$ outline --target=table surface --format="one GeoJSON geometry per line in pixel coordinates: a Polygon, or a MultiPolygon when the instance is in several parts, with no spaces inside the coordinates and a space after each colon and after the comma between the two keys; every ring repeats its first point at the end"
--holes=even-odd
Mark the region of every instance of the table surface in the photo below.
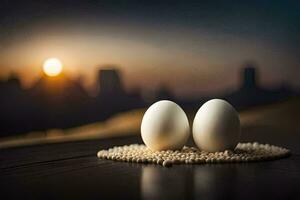
{"type": "Polygon", "coordinates": [[[265,127],[261,128],[257,127],[243,130],[243,140],[248,141],[268,142],[276,145],[280,145],[292,149],[292,155],[288,158],[272,161],[249,163],[225,164],[181,165],[175,165],[169,168],[151,164],[138,164],[101,160],[96,157],[96,151],[114,146],[142,142],[139,136],[134,136],[87,141],[40,145],[6,149],[0,150],[0,187],[2,199],[86,199],[90,198],[107,199],[227,199],[299,199],[300,191],[300,158],[298,142],[299,137],[292,137],[287,135],[277,134],[265,127]]]}

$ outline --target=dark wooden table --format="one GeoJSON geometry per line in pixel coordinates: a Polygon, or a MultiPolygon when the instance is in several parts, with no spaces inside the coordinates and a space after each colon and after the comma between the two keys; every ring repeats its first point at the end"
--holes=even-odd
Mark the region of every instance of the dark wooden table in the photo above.
{"type": "Polygon", "coordinates": [[[5,149],[0,150],[0,181],[1,199],[111,199],[230,199],[300,199],[300,170],[299,137],[284,134],[279,135],[265,128],[256,127],[243,130],[243,140],[265,142],[283,146],[292,149],[292,155],[287,158],[273,161],[239,164],[176,165],[170,168],[149,164],[136,164],[117,162],[105,160],[99,160],[96,156],[97,150],[117,145],[143,142],[138,136],[106,139],[92,141],[74,142],[5,149]]]}

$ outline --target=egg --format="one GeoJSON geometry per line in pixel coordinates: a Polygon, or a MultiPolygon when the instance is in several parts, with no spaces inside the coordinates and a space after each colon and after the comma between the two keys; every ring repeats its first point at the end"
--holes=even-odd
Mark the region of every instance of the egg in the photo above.
{"type": "Polygon", "coordinates": [[[155,103],[148,108],[143,117],[141,125],[141,133],[142,139],[146,146],[152,150],[174,150],[182,148],[186,142],[189,136],[190,132],[190,128],[187,116],[180,106],[173,102],[168,100],[163,100],[155,103]]]}
{"type": "Polygon", "coordinates": [[[213,99],[208,101],[200,107],[195,116],[193,123],[193,137],[194,141],[198,147],[202,150],[211,152],[222,151],[229,149],[234,149],[239,142],[240,134],[240,122],[238,114],[231,104],[224,100],[218,99],[213,99]]]}

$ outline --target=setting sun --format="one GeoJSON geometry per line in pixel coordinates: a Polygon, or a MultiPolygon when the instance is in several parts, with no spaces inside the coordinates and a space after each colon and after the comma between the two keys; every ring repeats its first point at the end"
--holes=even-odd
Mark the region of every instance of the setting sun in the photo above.
{"type": "Polygon", "coordinates": [[[62,70],[62,64],[60,60],[56,58],[50,58],[46,60],[43,65],[43,71],[46,75],[51,76],[51,77],[56,76],[60,74],[62,70]]]}

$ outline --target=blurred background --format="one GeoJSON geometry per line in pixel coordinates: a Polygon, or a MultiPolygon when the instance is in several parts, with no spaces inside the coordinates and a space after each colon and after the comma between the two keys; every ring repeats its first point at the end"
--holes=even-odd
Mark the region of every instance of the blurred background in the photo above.
{"type": "MultiPolygon", "coordinates": [[[[6,0],[1,2],[0,13],[0,148],[27,145],[133,135],[138,135],[141,119],[147,107],[156,101],[164,99],[173,100],[185,109],[191,122],[199,107],[206,101],[212,98],[227,99],[239,112],[244,132],[243,140],[247,140],[249,134],[258,134],[263,138],[263,133],[270,132],[274,141],[282,141],[282,137],[291,140],[299,138],[300,86],[299,52],[300,48],[300,3],[292,0],[278,1],[186,1],[87,1],[72,0],[50,1],[46,0],[38,1],[30,0],[26,1],[6,0]]],[[[260,139],[265,143],[269,139],[260,139]]]]}

